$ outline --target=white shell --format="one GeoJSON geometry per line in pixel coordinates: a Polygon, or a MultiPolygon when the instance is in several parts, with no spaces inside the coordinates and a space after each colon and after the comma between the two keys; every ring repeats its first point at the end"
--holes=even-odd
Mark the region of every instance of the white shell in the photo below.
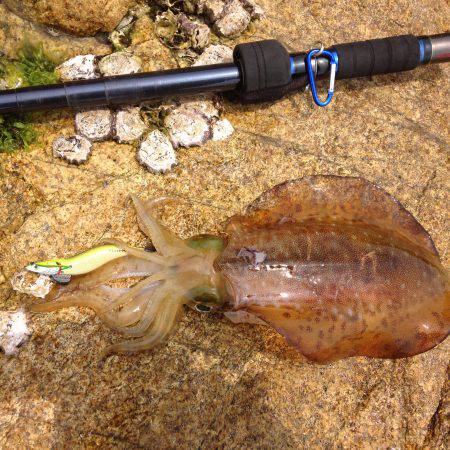
{"type": "Polygon", "coordinates": [[[127,108],[123,108],[116,113],[115,124],[115,139],[120,143],[130,143],[142,137],[147,128],[140,114],[140,108],[136,107],[131,107],[127,108]]]}
{"type": "Polygon", "coordinates": [[[151,171],[157,173],[165,173],[178,163],[175,152],[171,143],[165,134],[158,130],[154,130],[148,134],[144,141],[140,145],[137,154],[137,160],[151,171]]]}
{"type": "Polygon", "coordinates": [[[45,275],[33,273],[27,270],[22,270],[14,274],[10,281],[12,288],[16,291],[30,295],[39,298],[45,298],[52,288],[53,283],[49,275],[45,275]]]}
{"type": "Polygon", "coordinates": [[[110,136],[112,132],[113,118],[112,112],[108,109],[94,109],[96,110],[82,111],[78,112],[75,116],[75,125],[77,133],[87,138],[92,141],[100,141],[107,140],[110,136]]]}
{"type": "Polygon", "coordinates": [[[68,137],[61,136],[54,140],[52,147],[53,149],[53,156],[61,158],[66,160],[70,163],[76,164],[80,164],[86,161],[92,149],[92,143],[86,138],[79,135],[68,137]]]}
{"type": "Polygon", "coordinates": [[[6,355],[10,356],[18,354],[18,348],[25,342],[26,342],[31,334],[27,324],[27,316],[23,310],[18,310],[16,311],[0,311],[0,348],[2,348],[6,355]]]}
{"type": "Polygon", "coordinates": [[[136,56],[129,52],[123,51],[113,53],[102,58],[99,63],[99,69],[103,76],[112,76],[130,74],[136,73],[141,71],[142,65],[142,61],[136,56]]]}
{"type": "Polygon", "coordinates": [[[70,81],[88,79],[94,79],[99,77],[97,69],[97,56],[89,54],[87,55],[80,55],[70,59],[66,61],[55,69],[62,81],[70,81]]]}
{"type": "Polygon", "coordinates": [[[219,44],[220,45],[212,45],[208,46],[195,62],[192,66],[201,66],[206,65],[226,63],[233,62],[233,50],[227,46],[219,44]]]}

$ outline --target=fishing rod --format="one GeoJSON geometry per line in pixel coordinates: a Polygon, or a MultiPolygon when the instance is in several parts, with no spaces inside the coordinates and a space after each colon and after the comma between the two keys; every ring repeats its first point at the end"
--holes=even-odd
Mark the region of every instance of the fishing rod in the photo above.
{"type": "Polygon", "coordinates": [[[240,44],[235,47],[233,55],[234,62],[230,63],[109,77],[42,86],[0,91],[0,114],[67,108],[79,109],[136,104],[151,100],[177,96],[229,91],[244,103],[272,101],[310,85],[314,101],[320,106],[328,105],[333,97],[335,79],[345,79],[412,70],[420,65],[450,61],[450,33],[418,37],[411,35],[405,35],[336,45],[328,49],[320,48],[304,52],[290,54],[279,41],[269,40],[240,44]],[[316,88],[315,79],[330,76],[330,82],[326,100],[320,100],[316,88]]]}

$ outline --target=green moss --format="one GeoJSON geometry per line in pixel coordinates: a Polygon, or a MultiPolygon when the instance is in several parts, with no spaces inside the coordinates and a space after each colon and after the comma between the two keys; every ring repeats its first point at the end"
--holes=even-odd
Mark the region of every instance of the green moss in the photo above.
{"type": "MultiPolygon", "coordinates": [[[[34,45],[27,43],[19,50],[16,60],[10,60],[4,57],[0,58],[0,77],[8,89],[20,87],[57,83],[58,79],[55,72],[56,63],[45,53],[42,45],[34,45]]],[[[32,124],[32,115],[27,114],[25,115],[10,115],[0,116],[0,153],[10,153],[20,149],[26,149],[36,140],[37,136],[32,124]]]]}
{"type": "Polygon", "coordinates": [[[17,66],[22,73],[26,86],[32,86],[57,83],[58,78],[55,72],[56,64],[44,50],[42,44],[36,46],[26,42],[18,53],[18,57],[17,66]]]}
{"type": "Polygon", "coordinates": [[[11,153],[20,149],[27,149],[29,145],[35,141],[37,136],[32,124],[26,116],[13,115],[1,116],[0,114],[0,153],[11,153]]]}

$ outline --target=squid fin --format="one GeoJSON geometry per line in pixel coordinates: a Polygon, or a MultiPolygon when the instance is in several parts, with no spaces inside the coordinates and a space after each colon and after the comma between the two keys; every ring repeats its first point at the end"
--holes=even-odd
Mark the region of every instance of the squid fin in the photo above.
{"type": "Polygon", "coordinates": [[[397,200],[382,189],[362,178],[318,175],[286,182],[267,191],[249,205],[243,215],[234,216],[228,224],[227,231],[231,234],[246,230],[266,229],[284,222],[307,223],[311,221],[320,222],[346,222],[352,224],[359,223],[366,226],[375,227],[389,233],[393,233],[418,247],[429,256],[428,260],[437,258],[438,254],[431,237],[417,221],[397,200]]]}

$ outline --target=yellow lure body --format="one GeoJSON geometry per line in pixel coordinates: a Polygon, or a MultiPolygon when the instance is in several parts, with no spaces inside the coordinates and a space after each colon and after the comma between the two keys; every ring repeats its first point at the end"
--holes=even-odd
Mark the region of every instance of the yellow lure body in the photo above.
{"type": "Polygon", "coordinates": [[[50,260],[33,263],[36,273],[40,267],[43,273],[45,269],[58,268],[58,273],[66,275],[80,275],[88,273],[115,259],[125,256],[127,253],[123,250],[113,245],[101,245],[69,258],[57,258],[50,260]]]}

